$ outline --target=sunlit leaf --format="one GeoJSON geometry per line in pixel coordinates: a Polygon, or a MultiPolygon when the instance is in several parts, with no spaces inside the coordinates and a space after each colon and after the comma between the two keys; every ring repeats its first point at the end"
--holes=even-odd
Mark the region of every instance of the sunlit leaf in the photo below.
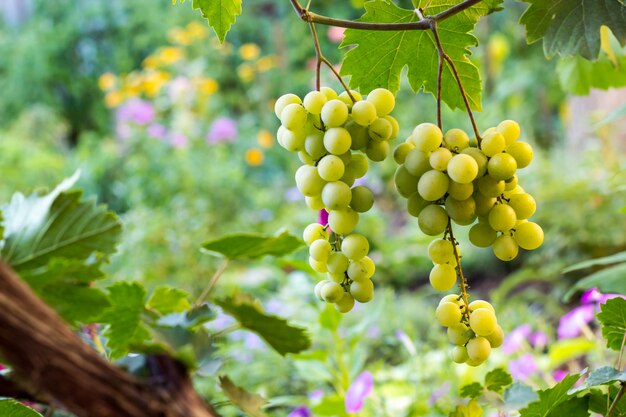
{"type": "Polygon", "coordinates": [[[251,417],[269,417],[259,409],[267,403],[267,400],[258,394],[251,393],[236,385],[226,376],[220,376],[219,379],[221,388],[225,395],[229,398],[232,403],[238,407],[247,415],[251,417]]]}
{"type": "Polygon", "coordinates": [[[205,251],[220,254],[229,259],[254,259],[269,255],[276,256],[282,256],[290,253],[302,246],[303,242],[294,236],[284,232],[276,236],[272,236],[259,234],[241,233],[224,236],[215,240],[204,243],[202,247],[205,251]]]}
{"type": "Polygon", "coordinates": [[[614,350],[619,351],[626,336],[626,300],[618,296],[617,298],[609,299],[606,303],[601,305],[601,312],[597,314],[597,318],[601,323],[603,336],[607,342],[607,347],[614,350]]]}
{"type": "Polygon", "coordinates": [[[557,417],[557,415],[550,414],[555,410],[563,403],[572,397],[567,393],[581,376],[578,374],[566,376],[561,382],[557,383],[554,387],[547,389],[538,391],[539,400],[532,403],[522,410],[520,412],[520,417],[557,417]]]}
{"type": "Polygon", "coordinates": [[[227,33],[235,22],[237,16],[241,15],[242,9],[242,0],[193,0],[192,5],[193,9],[199,9],[205,19],[207,19],[208,23],[214,30],[221,42],[223,42],[227,33]]]}

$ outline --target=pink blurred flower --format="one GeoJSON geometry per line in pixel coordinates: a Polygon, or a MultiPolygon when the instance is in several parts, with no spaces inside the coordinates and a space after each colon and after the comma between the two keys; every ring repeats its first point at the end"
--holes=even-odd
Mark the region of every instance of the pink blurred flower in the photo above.
{"type": "Polygon", "coordinates": [[[334,26],[331,26],[328,30],[327,34],[330,41],[336,43],[338,43],[342,41],[344,37],[345,28],[338,27],[334,26]]]}
{"type": "Polygon", "coordinates": [[[222,117],[215,120],[212,124],[206,139],[207,144],[215,144],[221,142],[233,142],[236,138],[238,133],[236,124],[234,120],[226,117],[222,117]]]}
{"type": "Polygon", "coordinates": [[[603,294],[594,287],[584,293],[581,297],[581,305],[575,308],[560,318],[557,334],[559,339],[572,338],[579,336],[582,332],[582,329],[594,320],[596,314],[600,309],[600,305],[613,298],[619,297],[626,298],[622,295],[618,294],[603,294]]]}
{"type": "Polygon", "coordinates": [[[537,372],[538,368],[533,356],[530,354],[525,354],[519,358],[515,360],[510,361],[508,368],[510,373],[515,379],[520,380],[525,380],[537,372]]]}
{"type": "Polygon", "coordinates": [[[129,100],[123,104],[117,109],[116,118],[118,122],[131,122],[140,125],[147,125],[155,118],[155,110],[150,102],[136,98],[129,100]]]}
{"type": "Polygon", "coordinates": [[[529,337],[529,341],[531,345],[535,348],[542,349],[548,344],[548,336],[544,333],[540,331],[536,332],[533,332],[529,337]]]}
{"type": "Polygon", "coordinates": [[[555,381],[558,382],[562,381],[568,374],[568,372],[563,370],[555,370],[552,375],[555,381]]]}
{"type": "Polygon", "coordinates": [[[438,388],[433,391],[428,401],[428,405],[432,406],[441,398],[447,395],[450,390],[451,385],[449,381],[446,381],[438,388]]]}
{"type": "Polygon", "coordinates": [[[319,224],[324,225],[324,226],[328,224],[328,218],[329,214],[325,209],[321,209],[319,212],[318,221],[319,224]]]}
{"type": "Polygon", "coordinates": [[[613,298],[620,297],[624,298],[624,296],[619,294],[604,294],[600,292],[597,288],[593,288],[586,291],[581,297],[581,304],[585,304],[596,303],[597,305],[606,303],[606,301],[613,298]]]}
{"type": "Polygon", "coordinates": [[[370,372],[366,371],[358,375],[348,389],[346,394],[345,401],[346,413],[355,413],[360,411],[364,404],[364,400],[373,392],[373,376],[370,372]]]}
{"type": "Polygon", "coordinates": [[[161,124],[157,123],[154,123],[149,126],[147,130],[148,135],[152,138],[162,140],[166,138],[167,134],[167,130],[165,126],[161,124]]]}
{"type": "Polygon", "coordinates": [[[502,347],[503,352],[507,354],[511,354],[519,350],[524,344],[530,335],[532,330],[530,324],[526,323],[516,328],[512,331],[506,336],[504,341],[502,347]]]}
{"type": "Polygon", "coordinates": [[[189,143],[188,138],[184,135],[180,133],[173,133],[170,138],[170,144],[174,147],[180,149],[185,148],[187,147],[189,143]]]}

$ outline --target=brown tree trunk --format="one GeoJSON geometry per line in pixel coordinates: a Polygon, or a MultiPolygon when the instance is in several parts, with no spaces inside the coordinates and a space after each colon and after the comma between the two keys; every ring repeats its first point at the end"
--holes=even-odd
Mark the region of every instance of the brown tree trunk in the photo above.
{"type": "Polygon", "coordinates": [[[0,356],[10,364],[16,377],[27,384],[27,388],[34,396],[49,398],[71,412],[81,417],[213,417],[217,415],[213,409],[201,399],[195,391],[185,370],[181,365],[165,355],[157,355],[149,358],[151,368],[159,373],[148,380],[141,380],[110,364],[80,339],[53,310],[39,299],[28,286],[5,264],[0,261],[0,356]]]}

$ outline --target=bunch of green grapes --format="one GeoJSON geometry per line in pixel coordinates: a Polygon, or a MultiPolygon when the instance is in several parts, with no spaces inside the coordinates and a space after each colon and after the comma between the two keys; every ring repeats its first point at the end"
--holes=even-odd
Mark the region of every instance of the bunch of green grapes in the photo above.
{"type": "Polygon", "coordinates": [[[385,89],[375,89],[365,99],[356,91],[345,92],[339,95],[331,88],[323,87],[318,91],[310,91],[303,99],[293,94],[285,94],[278,99],[275,106],[275,112],[281,123],[277,133],[277,139],[280,145],[291,152],[297,152],[302,165],[295,174],[297,188],[305,196],[306,204],[313,210],[324,210],[328,212],[328,225],[310,224],[304,231],[304,240],[309,247],[309,263],[314,270],[326,274],[327,278],[319,282],[315,288],[315,295],[323,301],[335,304],[340,312],[349,312],[357,301],[365,304],[373,298],[374,286],[371,279],[375,270],[374,262],[368,257],[369,243],[367,239],[354,231],[359,219],[359,214],[369,211],[374,201],[373,193],[368,187],[361,185],[354,186],[355,180],[364,176],[369,168],[368,158],[373,161],[383,161],[390,152],[390,141],[397,136],[399,127],[397,121],[389,114],[395,106],[394,94],[385,89]]]}

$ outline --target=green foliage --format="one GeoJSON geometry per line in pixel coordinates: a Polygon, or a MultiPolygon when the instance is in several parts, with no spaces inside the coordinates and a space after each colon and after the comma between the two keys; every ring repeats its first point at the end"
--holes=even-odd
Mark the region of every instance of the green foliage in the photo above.
{"type": "Polygon", "coordinates": [[[547,57],[551,57],[556,54],[563,55],[580,55],[590,60],[597,59],[600,48],[600,27],[604,25],[608,26],[620,41],[622,45],[626,44],[626,7],[617,0],[562,0],[554,1],[532,0],[523,0],[531,4],[520,19],[520,23],[526,26],[528,43],[533,43],[543,38],[544,52],[547,57]]]}
{"type": "Polygon", "coordinates": [[[601,270],[591,274],[580,280],[570,289],[566,295],[568,297],[580,290],[586,290],[592,288],[598,288],[601,292],[608,293],[617,293],[622,294],[626,293],[626,281],[624,277],[626,273],[626,262],[625,262],[601,270]]]}
{"type": "Polygon", "coordinates": [[[219,379],[220,387],[232,403],[242,410],[247,415],[251,417],[267,417],[267,414],[261,411],[261,407],[267,404],[267,400],[255,393],[251,393],[236,385],[226,376],[220,376],[219,379]]]}
{"type": "Polygon", "coordinates": [[[620,382],[626,382],[626,371],[621,371],[609,366],[604,366],[591,372],[582,385],[571,390],[570,393],[574,394],[591,388],[603,385],[609,385],[619,381],[620,382]]]}
{"type": "Polygon", "coordinates": [[[483,410],[476,400],[472,400],[466,405],[460,405],[456,407],[456,409],[449,414],[449,417],[483,417],[483,410]]]}
{"type": "Polygon", "coordinates": [[[42,417],[40,414],[31,408],[26,406],[19,402],[12,399],[2,399],[0,402],[0,415],[4,417],[42,417]]]}
{"type": "Polygon", "coordinates": [[[201,11],[203,17],[207,19],[208,23],[215,31],[221,43],[224,42],[226,34],[242,11],[242,0],[193,0],[192,7],[201,11]]]}
{"type": "Polygon", "coordinates": [[[621,347],[626,336],[626,300],[620,297],[615,297],[617,298],[610,299],[604,304],[601,305],[601,312],[596,315],[602,326],[602,333],[607,342],[607,347],[620,352],[621,347]]]}
{"type": "Polygon", "coordinates": [[[498,393],[502,393],[503,389],[511,385],[513,382],[511,375],[502,368],[496,368],[486,374],[484,384],[485,382],[485,389],[494,392],[498,393]]]}
{"type": "MultiPolygon", "coordinates": [[[[346,53],[341,69],[341,75],[350,75],[350,86],[359,88],[366,93],[378,87],[383,87],[395,92],[400,89],[400,76],[404,66],[408,67],[408,79],[413,91],[418,92],[422,88],[436,96],[437,86],[437,51],[431,31],[372,31],[347,29],[341,46],[357,45],[346,53]]],[[[477,39],[470,33],[480,17],[488,13],[491,9],[480,3],[438,24],[439,35],[447,53],[454,62],[461,78],[471,106],[475,110],[481,110],[481,82],[478,69],[469,59],[470,47],[477,45],[477,39]]],[[[376,0],[365,3],[366,13],[358,20],[365,22],[396,23],[416,22],[420,19],[413,11],[400,8],[387,0],[376,0]]],[[[445,62],[442,80],[442,99],[452,109],[464,107],[458,87],[450,66],[445,62]]],[[[449,8],[450,3],[444,0],[433,0],[424,13],[432,15],[449,8]]]]}
{"type": "Polygon", "coordinates": [[[156,288],[146,304],[147,308],[155,310],[162,315],[166,315],[172,313],[181,313],[191,308],[188,299],[188,293],[182,290],[166,286],[156,288]]]}
{"type": "Polygon", "coordinates": [[[287,231],[275,236],[270,236],[258,234],[242,233],[229,235],[204,243],[202,247],[205,251],[218,253],[229,259],[254,259],[269,255],[276,256],[282,256],[290,253],[302,246],[303,242],[299,239],[291,235],[287,231]]]}
{"type": "MultiPolygon", "coordinates": [[[[581,376],[577,374],[566,376],[564,379],[553,387],[548,389],[538,391],[539,400],[532,403],[520,411],[520,417],[555,417],[563,415],[559,413],[559,407],[572,397],[567,393],[581,376]]],[[[586,413],[586,408],[584,410],[586,413]]]]}
{"type": "Polygon", "coordinates": [[[538,397],[537,393],[529,386],[517,381],[504,391],[504,397],[505,409],[510,411],[522,409],[532,402],[536,401],[538,397]]]}
{"type": "Polygon", "coordinates": [[[579,56],[565,57],[558,61],[557,70],[559,75],[559,79],[564,90],[576,95],[584,95],[589,94],[590,90],[594,88],[605,90],[626,86],[626,74],[623,69],[626,65],[626,56],[620,56],[617,66],[608,59],[603,57],[594,62],[588,60],[579,56]]]}
{"type": "Polygon", "coordinates": [[[617,263],[626,262],[626,250],[609,256],[587,260],[577,263],[568,267],[563,270],[563,273],[567,273],[584,269],[596,266],[602,266],[611,265],[617,263]]]}
{"type": "Polygon", "coordinates": [[[478,382],[476,382],[463,386],[460,393],[461,397],[474,398],[476,398],[482,395],[484,391],[484,387],[478,382]]]}

